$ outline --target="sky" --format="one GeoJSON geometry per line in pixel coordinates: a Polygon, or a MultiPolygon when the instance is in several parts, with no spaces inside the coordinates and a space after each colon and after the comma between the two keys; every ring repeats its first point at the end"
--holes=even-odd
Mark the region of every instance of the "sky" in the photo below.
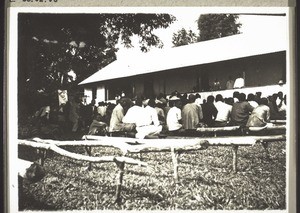
{"type": "MultiPolygon", "coordinates": [[[[283,35],[287,33],[287,16],[277,16],[255,15],[240,15],[238,21],[238,22],[242,24],[240,31],[242,33],[249,36],[266,35],[271,35],[274,33],[279,33],[283,35]]],[[[199,34],[197,27],[197,19],[202,14],[197,11],[189,11],[188,13],[184,12],[169,13],[174,15],[178,19],[173,23],[166,29],[159,29],[154,31],[157,36],[162,40],[164,44],[164,48],[173,48],[172,39],[173,33],[175,33],[179,30],[183,28],[187,30],[191,30],[197,34],[199,34]]],[[[119,47],[120,49],[118,55],[128,54],[128,52],[139,54],[138,42],[138,38],[133,38],[133,44],[135,48],[129,50],[125,48],[125,50],[120,44],[119,47]]],[[[158,48],[153,48],[149,51],[156,51],[158,48]]]]}

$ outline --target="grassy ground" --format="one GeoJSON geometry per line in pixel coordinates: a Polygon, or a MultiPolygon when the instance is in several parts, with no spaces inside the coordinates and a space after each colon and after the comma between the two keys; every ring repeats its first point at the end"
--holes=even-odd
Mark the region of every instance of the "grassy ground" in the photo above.
{"type": "MultiPolygon", "coordinates": [[[[70,159],[54,154],[47,159],[44,166],[47,174],[40,182],[31,184],[24,181],[24,195],[20,197],[20,208],[27,210],[90,210],[99,209],[122,210],[170,210],[177,209],[192,210],[215,209],[231,210],[242,209],[286,209],[286,166],[285,141],[271,144],[269,148],[271,159],[269,160],[264,157],[264,151],[261,145],[256,145],[252,147],[240,147],[238,151],[238,171],[235,175],[232,171],[232,155],[230,147],[210,147],[206,150],[199,151],[188,154],[182,154],[180,158],[179,170],[180,180],[179,184],[174,184],[171,157],[170,153],[151,153],[142,155],[142,160],[150,164],[150,168],[143,168],[136,166],[126,166],[125,170],[122,192],[122,202],[118,204],[113,203],[115,192],[115,181],[117,170],[114,163],[100,164],[94,164],[91,171],[87,171],[88,164],[70,159]]],[[[119,154],[116,150],[109,148],[93,148],[94,155],[106,155],[119,154]]],[[[72,148],[74,152],[85,153],[84,148],[72,148]]],[[[138,158],[137,154],[131,157],[138,158]]]]}

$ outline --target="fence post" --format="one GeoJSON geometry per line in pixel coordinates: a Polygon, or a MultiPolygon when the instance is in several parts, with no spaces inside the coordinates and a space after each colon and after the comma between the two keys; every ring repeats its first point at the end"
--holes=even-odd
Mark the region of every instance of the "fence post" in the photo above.
{"type": "Polygon", "coordinates": [[[47,150],[37,149],[38,157],[39,158],[38,161],[41,166],[44,166],[45,159],[47,158],[47,150]]]}
{"type": "Polygon", "coordinates": [[[237,171],[237,156],[238,146],[237,145],[233,145],[232,147],[233,159],[233,172],[236,173],[237,171]]]}
{"type": "MultiPolygon", "coordinates": [[[[91,146],[85,146],[86,151],[89,156],[92,156],[92,150],[91,152],[92,148],[91,146]]],[[[88,170],[90,171],[92,167],[92,163],[90,161],[89,163],[88,170]]]]}
{"type": "Polygon", "coordinates": [[[171,153],[172,159],[174,170],[174,179],[176,184],[179,183],[178,167],[179,160],[179,156],[180,154],[174,150],[176,149],[172,147],[171,149],[171,153]]]}
{"type": "Polygon", "coordinates": [[[261,143],[264,149],[265,153],[265,157],[269,160],[270,158],[268,147],[268,142],[263,142],[261,143]]]}
{"type": "Polygon", "coordinates": [[[115,162],[117,166],[119,171],[118,172],[116,179],[116,190],[115,199],[115,203],[120,203],[121,201],[121,190],[123,179],[125,163],[123,162],[115,162]]]}

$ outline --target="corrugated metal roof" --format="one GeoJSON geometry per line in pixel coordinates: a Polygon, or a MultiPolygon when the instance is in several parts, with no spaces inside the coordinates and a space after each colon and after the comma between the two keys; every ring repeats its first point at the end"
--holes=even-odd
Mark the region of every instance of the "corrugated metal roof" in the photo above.
{"type": "Polygon", "coordinates": [[[216,62],[258,55],[285,51],[287,47],[287,40],[286,35],[277,34],[271,35],[248,36],[246,35],[241,34],[237,35],[211,40],[200,42],[188,45],[155,51],[147,53],[142,53],[131,56],[129,55],[123,58],[118,59],[92,75],[80,83],[80,85],[114,79],[150,73],[172,69],[216,62]]]}

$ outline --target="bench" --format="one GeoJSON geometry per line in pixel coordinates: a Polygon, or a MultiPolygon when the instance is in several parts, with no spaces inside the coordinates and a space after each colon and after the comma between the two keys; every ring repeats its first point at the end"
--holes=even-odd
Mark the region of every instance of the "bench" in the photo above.
{"type": "Polygon", "coordinates": [[[286,124],[286,120],[270,120],[270,123],[277,124],[286,124]]]}
{"type": "Polygon", "coordinates": [[[258,130],[263,133],[267,132],[276,131],[284,131],[286,130],[286,126],[281,124],[282,125],[275,125],[263,127],[256,127],[244,128],[244,129],[239,126],[234,126],[216,127],[200,127],[196,129],[196,132],[203,133],[213,133],[215,137],[220,133],[234,134],[238,134],[242,135],[247,134],[257,133],[258,130]]]}
{"type": "Polygon", "coordinates": [[[149,152],[171,152],[174,169],[174,177],[177,182],[178,180],[178,165],[179,155],[184,152],[207,149],[210,146],[227,146],[232,147],[233,152],[233,162],[232,164],[233,172],[237,173],[237,152],[239,146],[252,146],[256,144],[262,144],[266,154],[266,157],[269,158],[268,143],[273,142],[286,140],[285,135],[257,136],[242,136],[220,137],[215,137],[195,138],[187,137],[171,136],[167,138],[163,139],[144,139],[122,138],[123,137],[111,139],[109,143],[107,137],[87,135],[83,137],[87,140],[101,141],[103,146],[112,146],[120,149],[124,155],[131,153],[140,153],[138,154],[149,152]]]}

